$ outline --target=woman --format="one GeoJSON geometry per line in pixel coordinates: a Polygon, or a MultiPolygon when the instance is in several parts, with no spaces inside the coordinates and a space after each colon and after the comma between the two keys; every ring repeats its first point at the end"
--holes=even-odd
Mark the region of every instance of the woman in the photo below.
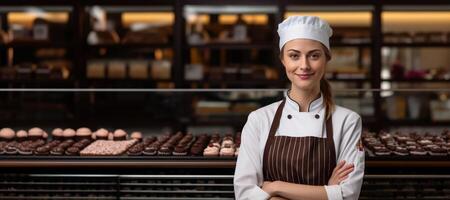
{"type": "Polygon", "coordinates": [[[326,22],[317,17],[307,16],[294,16],[288,18],[279,25],[278,30],[280,38],[280,58],[292,86],[285,94],[284,99],[254,111],[248,116],[248,120],[243,129],[240,152],[238,157],[234,179],[234,184],[236,199],[338,199],[358,199],[364,173],[364,151],[360,144],[360,139],[362,126],[360,115],[348,109],[334,105],[330,85],[324,77],[326,65],[331,58],[329,40],[332,34],[332,30],[326,22]]]}

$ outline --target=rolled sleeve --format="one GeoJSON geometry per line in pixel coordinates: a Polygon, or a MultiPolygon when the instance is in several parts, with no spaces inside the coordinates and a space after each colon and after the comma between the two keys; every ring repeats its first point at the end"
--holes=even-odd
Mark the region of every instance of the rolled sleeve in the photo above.
{"type": "Polygon", "coordinates": [[[342,194],[342,190],[340,185],[335,185],[327,186],[326,184],[325,188],[327,195],[328,200],[341,200],[343,199],[342,194]]]}

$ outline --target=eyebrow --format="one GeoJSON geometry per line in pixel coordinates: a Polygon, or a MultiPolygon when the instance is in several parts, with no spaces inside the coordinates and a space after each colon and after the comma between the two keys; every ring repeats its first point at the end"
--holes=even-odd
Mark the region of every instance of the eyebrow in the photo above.
{"type": "MultiPolygon", "coordinates": [[[[295,49],[290,49],[287,51],[293,51],[297,53],[301,53],[301,52],[295,49]]],[[[312,50],[311,50],[307,53],[310,53],[316,51],[320,51],[320,49],[314,49],[312,50]]]]}

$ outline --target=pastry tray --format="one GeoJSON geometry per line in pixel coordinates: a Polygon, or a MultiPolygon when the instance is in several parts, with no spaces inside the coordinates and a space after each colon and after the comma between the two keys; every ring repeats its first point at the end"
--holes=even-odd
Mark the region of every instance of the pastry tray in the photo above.
{"type": "Polygon", "coordinates": [[[135,161],[140,160],[145,161],[160,160],[169,161],[167,160],[182,161],[186,160],[189,161],[210,161],[214,160],[225,161],[236,161],[237,157],[223,157],[217,156],[213,157],[197,156],[148,156],[144,155],[134,156],[125,155],[115,156],[73,156],[63,155],[59,156],[55,155],[0,155],[0,161],[3,160],[55,160],[66,161],[64,160],[71,161],[86,161],[93,160],[95,161],[100,160],[115,161],[113,160],[122,161],[126,161],[131,160],[135,161]]]}

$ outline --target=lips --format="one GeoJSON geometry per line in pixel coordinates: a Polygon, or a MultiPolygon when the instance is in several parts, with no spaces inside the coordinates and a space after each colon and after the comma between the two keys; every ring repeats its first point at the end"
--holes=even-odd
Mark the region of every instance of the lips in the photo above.
{"type": "Polygon", "coordinates": [[[315,73],[305,73],[301,74],[294,74],[302,80],[307,80],[311,78],[314,74],[315,73]]]}

